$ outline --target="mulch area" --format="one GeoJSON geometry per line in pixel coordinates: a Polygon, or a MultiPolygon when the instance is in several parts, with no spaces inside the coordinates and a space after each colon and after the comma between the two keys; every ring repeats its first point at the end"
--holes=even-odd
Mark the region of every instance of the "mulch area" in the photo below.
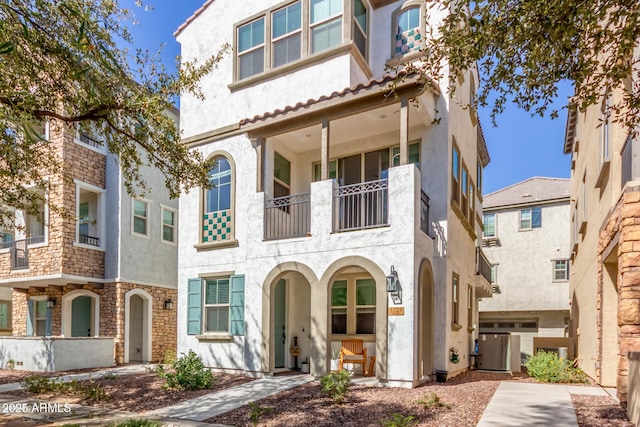
{"type": "Polygon", "coordinates": [[[620,406],[613,398],[600,396],[575,395],[571,395],[579,426],[582,427],[599,427],[603,426],[620,427],[634,427],[633,423],[630,422],[625,409],[620,406]]]}
{"type": "Polygon", "coordinates": [[[245,383],[254,380],[245,376],[219,373],[213,374],[217,379],[211,389],[181,391],[164,389],[165,380],[161,378],[155,373],[139,374],[119,375],[114,378],[104,378],[92,380],[94,386],[100,386],[104,391],[106,397],[96,400],[86,399],[78,395],[61,395],[57,393],[40,393],[36,394],[23,391],[10,392],[13,395],[60,403],[68,403],[95,406],[132,412],[143,412],[169,406],[190,399],[245,383]]]}
{"type": "Polygon", "coordinates": [[[105,370],[105,368],[91,368],[93,369],[88,369],[54,372],[39,372],[4,369],[0,369],[0,384],[18,383],[29,376],[38,375],[49,378],[90,372],[105,370]]]}

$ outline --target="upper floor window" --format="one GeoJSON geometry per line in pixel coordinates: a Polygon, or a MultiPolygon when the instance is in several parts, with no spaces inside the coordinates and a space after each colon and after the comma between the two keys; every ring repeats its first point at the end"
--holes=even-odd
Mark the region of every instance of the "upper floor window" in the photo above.
{"type": "Polygon", "coordinates": [[[289,161],[276,152],[274,155],[274,197],[281,197],[290,195],[291,175],[291,165],[289,161]]]}
{"type": "Polygon", "coordinates": [[[365,59],[367,56],[367,44],[368,36],[367,29],[368,11],[365,3],[361,0],[354,0],[354,41],[356,46],[365,59]]]}
{"type": "Polygon", "coordinates": [[[343,0],[310,0],[310,9],[311,53],[317,53],[342,43],[342,14],[343,0]]]}
{"type": "Polygon", "coordinates": [[[610,159],[610,125],[609,127],[610,119],[610,94],[606,94],[604,99],[601,105],[601,128],[600,143],[601,155],[600,157],[601,163],[608,162],[610,159]]]}
{"type": "Polygon", "coordinates": [[[456,203],[460,203],[460,175],[461,171],[460,158],[460,154],[458,148],[454,145],[452,152],[452,200],[456,202],[456,203]]]}
{"type": "Polygon", "coordinates": [[[569,261],[565,259],[566,260],[553,260],[553,282],[564,281],[569,281],[569,261]]]}
{"type": "Polygon", "coordinates": [[[238,27],[238,72],[239,80],[259,73],[264,72],[265,25],[263,17],[238,27]]]}
{"type": "Polygon", "coordinates": [[[171,243],[175,243],[175,222],[176,212],[172,209],[161,207],[162,221],[162,227],[161,238],[163,242],[171,243]]]}
{"type": "Polygon", "coordinates": [[[490,213],[488,214],[484,214],[483,217],[484,226],[483,237],[486,238],[492,238],[496,237],[496,213],[490,213]]]}
{"type": "Polygon", "coordinates": [[[466,166],[463,165],[461,175],[461,191],[462,195],[461,202],[461,208],[465,216],[469,215],[468,214],[468,184],[469,184],[468,177],[468,172],[466,166]]]}
{"type": "Polygon", "coordinates": [[[231,162],[226,157],[217,156],[215,165],[209,173],[209,179],[212,186],[205,191],[204,198],[204,204],[202,238],[202,243],[228,241],[233,240],[233,217],[232,212],[233,178],[231,162]]]}
{"type": "Polygon", "coordinates": [[[482,194],[482,189],[483,181],[482,177],[483,169],[481,160],[478,157],[477,164],[477,174],[476,179],[478,195],[480,197],[482,194]]]}
{"type": "Polygon", "coordinates": [[[301,26],[301,3],[299,1],[276,11],[272,15],[272,62],[274,68],[301,58],[302,35],[301,26]]]}
{"type": "Polygon", "coordinates": [[[421,27],[421,9],[418,5],[404,10],[399,13],[396,18],[395,49],[395,56],[398,57],[414,51],[419,51],[421,46],[422,38],[420,29],[421,27]]]}
{"type": "Polygon", "coordinates": [[[537,207],[535,208],[524,209],[520,211],[520,230],[526,230],[541,227],[541,208],[537,207]]]}
{"type": "Polygon", "coordinates": [[[133,202],[133,233],[146,236],[148,235],[148,203],[142,200],[134,199],[133,202]]]}

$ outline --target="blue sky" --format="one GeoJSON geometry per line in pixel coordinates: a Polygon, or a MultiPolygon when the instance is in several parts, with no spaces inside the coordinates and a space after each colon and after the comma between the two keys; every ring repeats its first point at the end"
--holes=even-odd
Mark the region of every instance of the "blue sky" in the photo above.
{"type": "MultiPolygon", "coordinates": [[[[513,106],[507,106],[507,111],[497,118],[498,127],[492,126],[489,116],[489,109],[481,109],[479,113],[492,162],[485,168],[483,193],[486,194],[534,176],[562,177],[567,179],[570,174],[570,157],[562,153],[566,114],[563,110],[558,119],[532,117],[527,113],[513,106]]],[[[148,11],[135,7],[135,0],[122,0],[121,4],[134,10],[138,25],[129,25],[137,47],[156,52],[161,43],[165,44],[162,57],[168,69],[175,69],[175,56],[180,54],[180,47],[173,35],[176,29],[203,4],[205,0],[145,0],[154,7],[148,11]]],[[[562,105],[571,94],[570,85],[564,85],[559,92],[558,105],[562,105]]]]}

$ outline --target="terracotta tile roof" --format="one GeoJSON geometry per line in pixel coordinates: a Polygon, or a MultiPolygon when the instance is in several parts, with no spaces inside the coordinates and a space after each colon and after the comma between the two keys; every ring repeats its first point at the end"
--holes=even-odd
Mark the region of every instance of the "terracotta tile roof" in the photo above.
{"type": "Polygon", "coordinates": [[[184,23],[180,25],[173,35],[176,37],[195,19],[211,4],[216,0],[207,0],[204,4],[191,15],[184,23]]]}
{"type": "MultiPolygon", "coordinates": [[[[248,118],[242,119],[239,126],[244,126],[273,118],[303,109],[308,108],[313,105],[326,101],[351,95],[355,95],[363,91],[368,91],[374,88],[382,86],[394,81],[397,75],[387,75],[379,79],[373,79],[365,83],[360,83],[353,87],[348,87],[340,91],[335,91],[328,95],[324,95],[317,98],[299,102],[294,105],[288,105],[282,109],[278,109],[248,118]]],[[[416,76],[408,76],[406,80],[410,80],[415,79],[416,84],[421,81],[416,76]]],[[[427,82],[433,82],[430,78],[427,82]]],[[[433,83],[431,86],[436,87],[433,83]]]]}
{"type": "Polygon", "coordinates": [[[570,180],[565,178],[533,177],[528,179],[488,194],[483,197],[483,209],[495,208],[514,205],[531,204],[565,200],[568,204],[570,197],[570,180]]]}

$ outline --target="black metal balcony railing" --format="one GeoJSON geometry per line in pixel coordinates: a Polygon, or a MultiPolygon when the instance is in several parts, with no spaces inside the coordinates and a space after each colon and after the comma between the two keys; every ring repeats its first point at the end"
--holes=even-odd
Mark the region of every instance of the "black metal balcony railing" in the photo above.
{"type": "Polygon", "coordinates": [[[85,144],[86,144],[95,148],[100,148],[102,144],[100,142],[93,138],[83,133],[79,133],[79,140],[85,144]]]}
{"type": "Polygon", "coordinates": [[[99,239],[98,237],[94,237],[86,235],[80,234],[79,237],[79,243],[83,244],[87,244],[93,246],[99,247],[100,246],[99,239]]]}
{"type": "Polygon", "coordinates": [[[11,257],[11,269],[25,269],[29,268],[28,246],[33,244],[44,243],[46,237],[42,236],[38,236],[30,238],[7,242],[0,243],[0,249],[10,249],[11,257]]]}
{"type": "Polygon", "coordinates": [[[264,221],[264,240],[273,240],[308,236],[310,232],[310,193],[291,195],[268,200],[265,202],[264,221]]]}
{"type": "Polygon", "coordinates": [[[430,200],[426,193],[421,190],[421,217],[420,228],[426,235],[431,236],[430,231],[430,221],[429,214],[430,206],[429,204],[430,200]]]}
{"type": "Polygon", "coordinates": [[[0,249],[3,249],[12,248],[19,242],[25,241],[27,245],[29,245],[43,243],[44,243],[45,239],[45,236],[35,236],[37,237],[33,237],[25,239],[14,241],[4,242],[0,242],[0,249]]]}
{"type": "Polygon", "coordinates": [[[480,247],[476,247],[476,274],[481,276],[487,280],[487,282],[491,283],[491,265],[484,253],[480,247]]]}
{"type": "Polygon", "coordinates": [[[334,231],[339,232],[379,227],[388,225],[388,179],[372,181],[342,186],[336,189],[334,193],[334,231]]]}

